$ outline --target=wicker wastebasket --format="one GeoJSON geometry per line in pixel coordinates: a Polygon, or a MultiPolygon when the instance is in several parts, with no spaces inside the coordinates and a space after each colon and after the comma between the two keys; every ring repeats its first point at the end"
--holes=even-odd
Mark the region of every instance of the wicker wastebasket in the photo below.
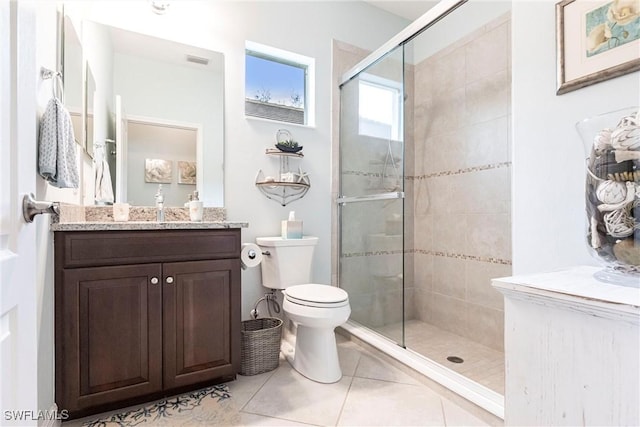
{"type": "Polygon", "coordinates": [[[240,374],[247,376],[255,375],[273,370],[277,368],[279,363],[279,358],[282,324],[282,320],[275,318],[259,318],[242,322],[241,335],[241,367],[240,374]]]}

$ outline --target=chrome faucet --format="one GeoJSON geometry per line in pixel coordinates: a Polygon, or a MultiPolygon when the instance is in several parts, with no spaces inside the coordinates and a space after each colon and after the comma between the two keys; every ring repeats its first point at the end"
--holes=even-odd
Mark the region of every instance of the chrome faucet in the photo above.
{"type": "Polygon", "coordinates": [[[157,192],[155,195],[156,209],[156,220],[159,222],[164,222],[164,196],[162,188],[162,184],[159,184],[157,192]]]}

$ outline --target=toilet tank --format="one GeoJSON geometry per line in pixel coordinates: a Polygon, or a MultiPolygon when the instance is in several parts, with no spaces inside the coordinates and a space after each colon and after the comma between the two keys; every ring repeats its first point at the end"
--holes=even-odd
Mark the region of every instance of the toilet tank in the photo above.
{"type": "Polygon", "coordinates": [[[275,289],[285,289],[289,286],[310,283],[311,277],[311,267],[314,249],[318,241],[317,237],[309,236],[305,236],[301,239],[283,239],[280,237],[260,237],[256,238],[256,242],[264,254],[266,251],[270,255],[264,255],[261,265],[262,277],[262,285],[268,288],[275,289]]]}

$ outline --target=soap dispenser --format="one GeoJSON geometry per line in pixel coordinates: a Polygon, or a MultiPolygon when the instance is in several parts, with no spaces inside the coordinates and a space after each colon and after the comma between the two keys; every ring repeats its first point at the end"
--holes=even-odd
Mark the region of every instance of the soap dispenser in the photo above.
{"type": "Polygon", "coordinates": [[[199,200],[198,191],[194,191],[193,198],[189,203],[189,210],[190,218],[192,222],[201,222],[203,219],[203,201],[199,200]]]}
{"type": "Polygon", "coordinates": [[[163,191],[162,184],[159,184],[158,187],[157,193],[155,194],[156,208],[156,220],[159,222],[164,222],[165,218],[164,213],[164,196],[163,191]]]}

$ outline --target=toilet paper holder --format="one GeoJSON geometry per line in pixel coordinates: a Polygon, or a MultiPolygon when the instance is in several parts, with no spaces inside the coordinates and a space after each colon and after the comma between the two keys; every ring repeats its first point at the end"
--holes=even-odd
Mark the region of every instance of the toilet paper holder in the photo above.
{"type": "MultiPolygon", "coordinates": [[[[255,250],[252,249],[248,251],[248,257],[253,260],[254,259],[256,258],[257,254],[255,250]]],[[[269,251],[264,251],[263,250],[262,255],[269,256],[271,255],[269,251]]]]}

